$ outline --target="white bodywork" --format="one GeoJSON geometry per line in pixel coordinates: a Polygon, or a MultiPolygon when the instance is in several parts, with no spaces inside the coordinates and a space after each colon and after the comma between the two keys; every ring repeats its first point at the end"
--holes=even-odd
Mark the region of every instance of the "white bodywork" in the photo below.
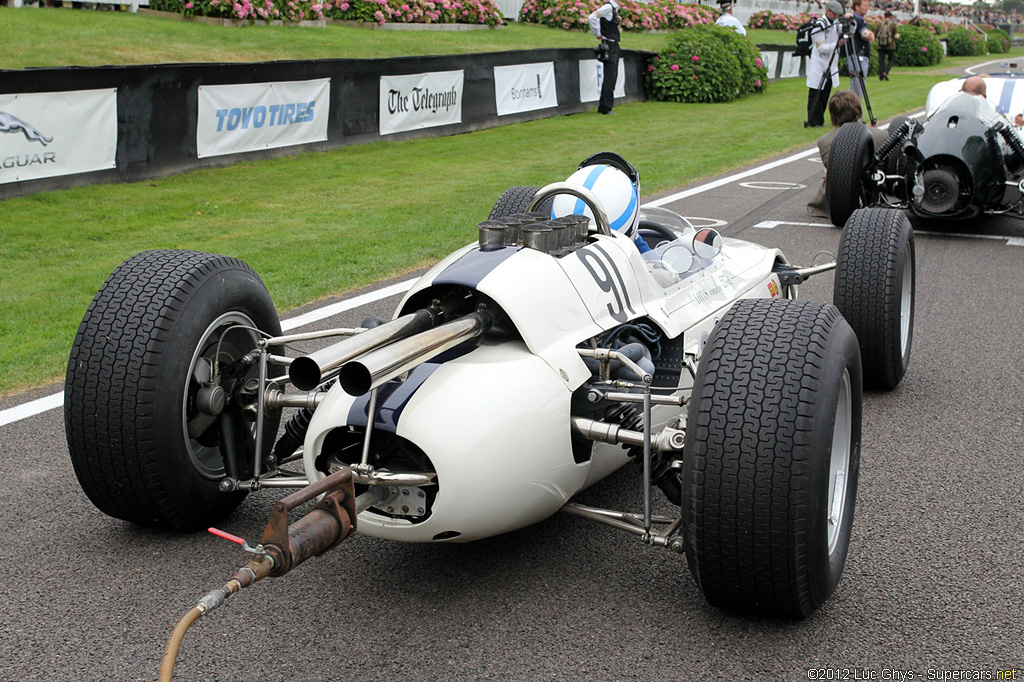
{"type": "MultiPolygon", "coordinates": [[[[396,385],[381,409],[377,428],[392,428],[396,435],[416,444],[429,458],[437,475],[437,495],[426,519],[395,518],[372,508],[359,515],[359,532],[378,537],[405,541],[472,540],[518,529],[554,514],[572,496],[630,461],[623,446],[596,444],[588,461],[575,462],[570,441],[570,402],[573,392],[592,377],[576,346],[627,321],[645,318],[671,339],[683,335],[683,351],[697,357],[713,327],[736,299],[778,296],[781,284],[772,270],[777,261],[786,261],[779,251],[727,238],[720,254],[664,289],[651,275],[646,261],[627,237],[593,235],[588,244],[560,258],[523,247],[498,247],[498,253],[473,244],[457,251],[427,272],[405,296],[396,317],[415,294],[438,284],[461,283],[493,299],[511,318],[522,340],[482,338],[473,350],[439,363],[426,363],[407,375],[408,391],[396,385]],[[388,427],[381,420],[394,419],[388,427]]],[[[311,482],[327,474],[315,466],[329,432],[351,423],[353,413],[364,428],[367,397],[354,398],[335,385],[315,412],[304,442],[304,465],[311,482]]],[[[654,414],[655,427],[678,415],[679,407],[661,407],[654,414]]],[[[693,238],[692,227],[678,242],[687,245],[693,238]]],[[[681,371],[681,388],[689,388],[690,376],[681,371]]]]}
{"type": "MultiPolygon", "coordinates": [[[[986,98],[995,111],[1012,121],[1016,114],[1024,113],[1024,78],[1005,76],[991,76],[982,78],[986,84],[986,98]]],[[[927,118],[931,117],[946,100],[961,90],[965,78],[958,78],[936,84],[930,91],[926,99],[925,113],[927,118]]]]}

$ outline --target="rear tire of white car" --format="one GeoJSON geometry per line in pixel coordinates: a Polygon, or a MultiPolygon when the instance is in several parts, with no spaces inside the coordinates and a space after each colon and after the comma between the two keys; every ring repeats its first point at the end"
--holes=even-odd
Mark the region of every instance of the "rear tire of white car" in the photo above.
{"type": "MultiPolygon", "coordinates": [[[[246,495],[240,492],[221,493],[219,483],[227,476],[224,442],[233,441],[240,477],[252,477],[255,454],[255,427],[242,417],[241,408],[231,399],[234,389],[253,377],[256,367],[232,364],[255,347],[260,332],[280,335],[278,316],[262,281],[248,265],[234,258],[187,251],[148,251],[128,259],[108,278],[89,306],[74,341],[65,382],[65,428],[71,460],[82,488],[97,508],[110,516],[143,525],[186,530],[205,528],[233,511],[246,495]],[[210,406],[225,396],[200,397],[199,390],[210,378],[213,356],[219,357],[219,371],[227,400],[219,417],[210,406]]],[[[280,417],[276,412],[264,425],[265,455],[273,443],[280,417]]]]}
{"type": "Polygon", "coordinates": [[[903,212],[892,209],[873,208],[856,211],[847,222],[840,241],[834,287],[834,303],[857,334],[864,366],[864,384],[866,389],[885,391],[894,389],[901,382],[909,364],[913,338],[916,282],[916,262],[913,229],[903,212]]]}
{"type": "Polygon", "coordinates": [[[846,123],[837,130],[831,146],[826,174],[826,194],[828,211],[831,222],[838,227],[843,226],[854,211],[864,205],[864,190],[863,173],[869,164],[874,153],[874,141],[866,126],[859,122],[846,123]]]}
{"type": "MultiPolygon", "coordinates": [[[[497,201],[487,219],[493,219],[510,216],[514,214],[526,212],[528,206],[540,188],[527,186],[516,186],[508,188],[497,201]]],[[[551,198],[542,204],[540,210],[550,213],[551,198]]]]}
{"type": "Polygon", "coordinates": [[[689,405],[682,473],[682,520],[684,547],[690,570],[711,605],[768,617],[802,618],[808,616],[832,594],[842,575],[849,545],[858,479],[861,430],[861,370],[859,350],[853,331],[833,306],[801,301],[750,299],[737,302],[714,330],[703,351],[689,405]]]}

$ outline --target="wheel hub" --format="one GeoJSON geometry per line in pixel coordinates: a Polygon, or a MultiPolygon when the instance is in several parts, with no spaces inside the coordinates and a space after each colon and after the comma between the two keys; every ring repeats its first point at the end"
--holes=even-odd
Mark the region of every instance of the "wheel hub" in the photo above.
{"type": "Polygon", "coordinates": [[[922,204],[924,209],[932,213],[946,213],[955,207],[960,191],[959,182],[955,173],[945,168],[937,168],[925,172],[923,180],[924,184],[924,194],[922,198],[922,204]]]}

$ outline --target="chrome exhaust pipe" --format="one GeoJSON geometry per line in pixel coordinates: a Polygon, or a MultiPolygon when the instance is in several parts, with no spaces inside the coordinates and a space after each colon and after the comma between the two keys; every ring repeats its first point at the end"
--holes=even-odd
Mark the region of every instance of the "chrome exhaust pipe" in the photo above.
{"type": "Polygon", "coordinates": [[[352,396],[361,396],[387,381],[461,343],[481,335],[491,327],[492,316],[485,311],[478,311],[370,352],[357,359],[348,362],[342,366],[339,376],[339,381],[343,389],[352,396]]]}
{"type": "Polygon", "coordinates": [[[406,338],[432,328],[436,321],[439,311],[433,313],[428,309],[422,309],[392,321],[367,330],[305,356],[294,359],[289,366],[289,378],[298,389],[309,391],[314,389],[345,363],[362,354],[398,340],[406,338]]]}

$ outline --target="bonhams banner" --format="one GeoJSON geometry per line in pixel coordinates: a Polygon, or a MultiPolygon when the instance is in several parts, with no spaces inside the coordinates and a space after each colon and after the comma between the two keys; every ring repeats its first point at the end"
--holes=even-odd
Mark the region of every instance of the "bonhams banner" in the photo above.
{"type": "Polygon", "coordinates": [[[436,72],[402,76],[380,76],[380,134],[385,135],[405,131],[461,123],[464,70],[436,72]]]}
{"type": "Polygon", "coordinates": [[[0,183],[6,183],[67,175],[115,168],[117,139],[117,90],[109,89],[9,95],[0,95],[0,183]]]}
{"type": "Polygon", "coordinates": [[[494,67],[495,96],[498,116],[554,107],[558,105],[553,62],[494,67]]]}
{"type": "Polygon", "coordinates": [[[197,153],[199,158],[290,146],[327,140],[329,106],[330,78],[305,81],[276,82],[198,87],[197,153]]]}
{"type": "MultiPolygon", "coordinates": [[[[601,85],[603,78],[603,64],[596,60],[579,60],[580,102],[586,102],[596,101],[600,98],[601,85]]],[[[614,94],[615,98],[625,97],[624,74],[625,69],[624,60],[620,59],[614,94]]]]}

